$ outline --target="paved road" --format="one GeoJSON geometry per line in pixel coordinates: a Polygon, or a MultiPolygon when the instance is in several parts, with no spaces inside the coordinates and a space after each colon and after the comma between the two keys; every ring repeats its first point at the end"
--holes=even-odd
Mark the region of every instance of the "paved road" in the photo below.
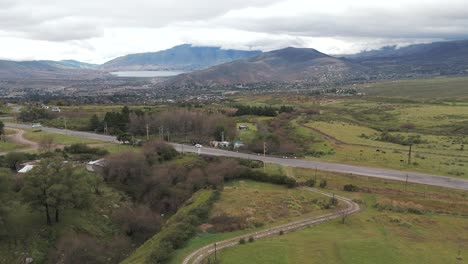
{"type": "MultiPolygon", "coordinates": [[[[393,180],[406,181],[410,182],[457,189],[468,190],[468,179],[454,178],[450,177],[411,172],[361,166],[349,165],[319,161],[304,160],[298,159],[286,159],[274,157],[266,157],[250,154],[240,153],[236,152],[210,148],[203,148],[199,149],[192,146],[177,144],[173,144],[178,151],[196,153],[217,156],[224,156],[248,159],[262,160],[267,163],[272,163],[287,166],[307,168],[333,172],[346,173],[393,180]]],[[[110,136],[91,133],[44,127],[42,130],[51,133],[66,134],[82,138],[113,142],[117,142],[115,136],[110,136]]],[[[26,129],[30,128],[29,125],[9,123],[4,123],[8,127],[14,127],[26,129]]]]}
{"type": "MultiPolygon", "coordinates": [[[[360,208],[358,204],[347,198],[335,195],[334,197],[338,200],[346,204],[346,208],[321,216],[309,217],[282,225],[256,232],[251,233],[221,241],[216,242],[216,244],[211,244],[198,249],[189,255],[183,260],[182,264],[200,264],[206,258],[214,253],[215,249],[218,251],[222,249],[239,245],[239,240],[244,237],[247,242],[249,237],[253,237],[255,240],[279,235],[282,230],[285,233],[291,232],[302,228],[322,223],[327,221],[345,216],[359,212],[360,208]]],[[[305,188],[305,189],[328,197],[332,197],[332,194],[312,188],[305,188]]]]}

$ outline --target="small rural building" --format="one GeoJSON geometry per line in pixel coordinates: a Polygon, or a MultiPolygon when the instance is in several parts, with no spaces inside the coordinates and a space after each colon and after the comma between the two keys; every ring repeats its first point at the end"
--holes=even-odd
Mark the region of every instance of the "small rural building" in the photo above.
{"type": "Polygon", "coordinates": [[[31,171],[34,167],[35,165],[28,164],[26,165],[19,170],[17,172],[21,174],[27,173],[27,172],[31,171]]]}
{"type": "Polygon", "coordinates": [[[31,127],[34,132],[38,131],[42,131],[42,125],[39,123],[33,123],[31,127]]]}
{"type": "Polygon", "coordinates": [[[245,142],[244,144],[243,142],[238,140],[239,141],[234,142],[234,146],[233,144],[234,149],[238,149],[243,147],[245,146],[245,142]]]}
{"type": "Polygon", "coordinates": [[[104,159],[98,159],[100,160],[91,161],[87,163],[86,168],[88,171],[93,172],[102,172],[103,169],[106,163],[106,160],[104,159]]]}
{"type": "Polygon", "coordinates": [[[228,148],[230,144],[230,142],[226,141],[213,141],[209,144],[213,147],[218,148],[228,148]]]}
{"type": "Polygon", "coordinates": [[[17,173],[23,174],[28,172],[32,170],[39,161],[37,160],[33,161],[31,161],[20,164],[17,167],[17,173]]]}
{"type": "Polygon", "coordinates": [[[247,130],[250,128],[246,125],[239,125],[238,129],[241,130],[247,130]]]}
{"type": "Polygon", "coordinates": [[[61,109],[58,107],[54,107],[50,110],[53,112],[61,112],[61,109]]]}

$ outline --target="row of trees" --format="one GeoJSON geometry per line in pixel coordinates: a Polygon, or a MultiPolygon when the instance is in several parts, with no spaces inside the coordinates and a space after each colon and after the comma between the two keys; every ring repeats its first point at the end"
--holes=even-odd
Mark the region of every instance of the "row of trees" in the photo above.
{"type": "Polygon", "coordinates": [[[216,113],[199,109],[176,108],[159,112],[146,113],[140,110],[131,110],[126,106],[119,112],[108,112],[102,120],[95,114],[89,119],[89,130],[97,132],[104,132],[107,128],[107,132],[118,136],[120,141],[126,143],[132,141],[132,136],[146,136],[148,132],[151,135],[159,135],[160,139],[168,140],[175,139],[197,142],[207,142],[214,139],[219,141],[223,138],[233,140],[236,135],[236,124],[234,120],[221,113],[216,113]]]}
{"type": "Polygon", "coordinates": [[[257,125],[258,131],[255,138],[248,146],[249,150],[258,153],[263,153],[264,147],[264,142],[266,147],[266,152],[270,154],[293,155],[298,155],[302,152],[301,145],[296,142],[296,139],[298,142],[299,137],[293,139],[294,135],[291,132],[291,125],[289,121],[292,115],[283,113],[275,119],[265,122],[258,122],[257,125]]]}
{"type": "Polygon", "coordinates": [[[220,113],[216,113],[195,109],[190,110],[181,108],[183,109],[176,109],[166,110],[159,113],[148,113],[141,115],[134,113],[130,114],[129,133],[136,135],[146,135],[147,129],[152,134],[158,134],[162,138],[166,139],[177,138],[183,140],[199,142],[204,141],[206,142],[212,139],[220,140],[223,132],[225,139],[234,139],[236,135],[236,124],[234,120],[220,113]]]}
{"type": "Polygon", "coordinates": [[[236,116],[249,115],[265,116],[274,117],[281,113],[290,113],[294,111],[294,108],[290,106],[286,106],[284,105],[279,108],[274,107],[270,106],[253,106],[243,105],[240,105],[236,106],[237,110],[235,114],[236,116]]]}
{"type": "Polygon", "coordinates": [[[51,119],[55,117],[55,115],[49,111],[45,109],[36,107],[29,107],[26,109],[22,110],[20,114],[19,115],[19,119],[24,122],[34,122],[38,120],[45,119],[51,119]]]}

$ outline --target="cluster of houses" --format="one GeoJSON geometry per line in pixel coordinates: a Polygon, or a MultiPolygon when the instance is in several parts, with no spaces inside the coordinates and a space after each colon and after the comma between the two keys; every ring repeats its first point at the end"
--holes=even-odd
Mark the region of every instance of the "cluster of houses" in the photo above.
{"type": "MultiPolygon", "coordinates": [[[[212,147],[219,148],[230,148],[237,149],[242,148],[246,146],[245,143],[240,140],[237,140],[233,142],[232,143],[228,141],[214,141],[210,142],[210,146],[212,147]]],[[[249,127],[246,125],[239,125],[238,128],[238,130],[249,130],[249,127]]]]}
{"type": "Polygon", "coordinates": [[[245,146],[245,143],[244,143],[239,140],[233,142],[232,143],[228,141],[212,141],[210,142],[210,146],[216,148],[230,148],[232,145],[232,148],[237,149],[241,148],[245,146]]]}
{"type": "Polygon", "coordinates": [[[52,107],[52,108],[46,105],[42,105],[41,108],[47,110],[51,109],[50,110],[50,111],[55,112],[56,112],[60,113],[61,111],[62,110],[58,107],[52,107]]]}
{"type": "MultiPolygon", "coordinates": [[[[87,171],[94,172],[101,172],[105,166],[107,161],[103,158],[98,160],[87,162],[86,167],[87,171]]],[[[17,173],[22,174],[24,174],[31,171],[36,165],[39,161],[37,159],[36,161],[32,161],[24,163],[23,163],[18,166],[17,173]]]]}

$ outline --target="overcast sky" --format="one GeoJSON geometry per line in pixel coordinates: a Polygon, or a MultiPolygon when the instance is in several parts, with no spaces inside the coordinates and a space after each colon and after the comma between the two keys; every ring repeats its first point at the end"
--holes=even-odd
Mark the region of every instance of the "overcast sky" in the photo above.
{"type": "Polygon", "coordinates": [[[0,58],[19,60],[42,59],[75,59],[87,62],[100,63],[124,54],[163,50],[179,44],[190,43],[197,45],[220,46],[224,48],[272,50],[289,46],[315,48],[323,52],[333,54],[353,53],[386,45],[404,45],[439,40],[468,39],[468,0],[393,0],[389,1],[367,0],[171,0],[0,0],[0,58]]]}

